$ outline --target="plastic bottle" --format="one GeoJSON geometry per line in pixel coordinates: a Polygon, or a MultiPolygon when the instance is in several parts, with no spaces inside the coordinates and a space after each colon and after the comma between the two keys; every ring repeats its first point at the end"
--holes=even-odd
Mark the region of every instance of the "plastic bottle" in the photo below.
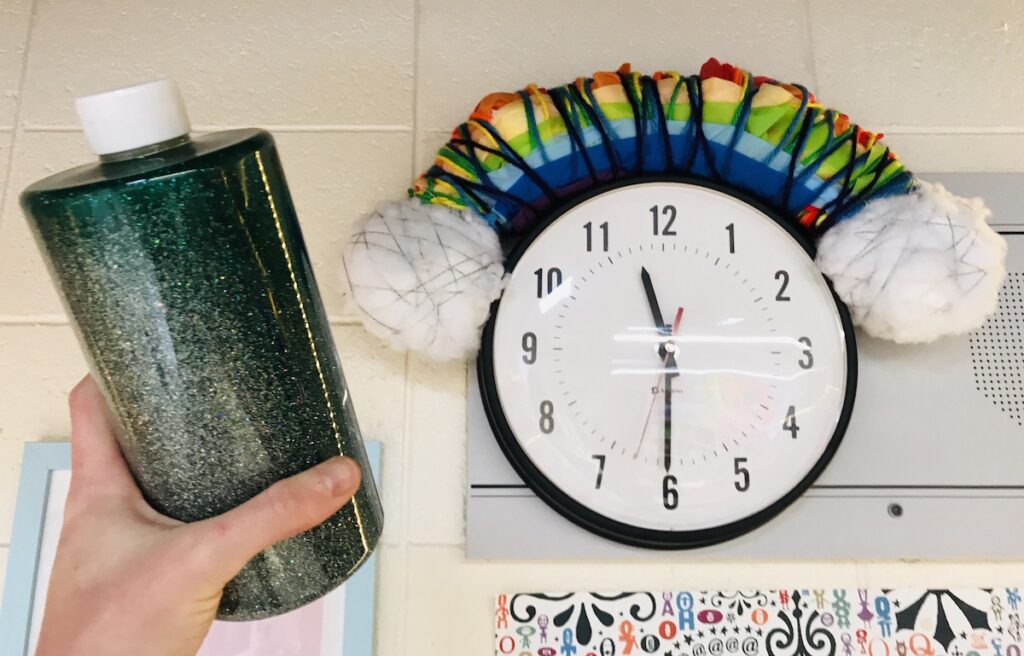
{"type": "Polygon", "coordinates": [[[76,105],[87,139],[101,160],[42,179],[25,190],[20,199],[71,316],[92,370],[115,416],[121,448],[147,500],[157,511],[187,522],[219,514],[254,496],[274,482],[338,454],[354,457],[363,471],[363,483],[354,500],[321,525],[266,550],[253,559],[225,589],[218,618],[247,621],[286,612],[331,591],[367,560],[379,537],[384,519],[351,404],[272,136],[258,129],[232,130],[193,138],[180,94],[171,80],[156,81],[78,99],[76,105]]]}

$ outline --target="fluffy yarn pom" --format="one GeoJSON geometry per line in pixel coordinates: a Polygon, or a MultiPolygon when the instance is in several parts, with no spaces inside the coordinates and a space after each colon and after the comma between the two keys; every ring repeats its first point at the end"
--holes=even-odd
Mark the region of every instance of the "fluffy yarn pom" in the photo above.
{"type": "Polygon", "coordinates": [[[479,346],[481,328],[487,318],[490,305],[501,293],[504,275],[503,258],[497,234],[482,220],[466,211],[457,211],[438,205],[425,205],[416,199],[386,203],[366,218],[353,237],[343,263],[355,304],[363,314],[363,321],[367,328],[400,349],[410,349],[437,360],[457,359],[474,355],[479,346]]]}
{"type": "Polygon", "coordinates": [[[903,343],[928,342],[946,335],[963,333],[979,327],[996,308],[999,290],[1005,277],[1006,242],[986,223],[991,214],[980,199],[964,199],[951,194],[942,186],[918,181],[910,193],[876,199],[826,232],[819,241],[817,259],[820,270],[832,280],[837,293],[849,307],[854,322],[870,335],[903,343]]]}

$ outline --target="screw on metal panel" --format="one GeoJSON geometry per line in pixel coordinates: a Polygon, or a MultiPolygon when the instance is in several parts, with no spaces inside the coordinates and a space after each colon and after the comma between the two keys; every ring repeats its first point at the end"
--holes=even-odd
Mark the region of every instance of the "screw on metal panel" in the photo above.
{"type": "Polygon", "coordinates": [[[888,513],[891,517],[896,518],[900,518],[903,514],[903,507],[898,503],[891,503],[888,507],[888,513]]]}

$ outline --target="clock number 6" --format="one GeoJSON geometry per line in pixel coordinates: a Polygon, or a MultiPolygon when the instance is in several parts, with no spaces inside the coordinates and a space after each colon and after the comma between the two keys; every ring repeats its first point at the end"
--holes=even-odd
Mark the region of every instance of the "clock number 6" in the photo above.
{"type": "Polygon", "coordinates": [[[661,214],[667,219],[664,225],[659,231],[659,206],[655,205],[650,208],[653,221],[653,232],[655,236],[676,236],[677,233],[672,228],[677,213],[676,208],[672,205],[666,205],[661,207],[661,214]]]}
{"type": "Polygon", "coordinates": [[[737,491],[744,492],[748,490],[750,486],[750,473],[748,469],[742,466],[747,462],[747,458],[743,457],[738,457],[734,459],[734,472],[740,478],[733,483],[737,491]]]}
{"type": "Polygon", "coordinates": [[[552,433],[554,429],[553,404],[550,400],[543,400],[540,405],[540,412],[539,427],[542,433],[547,434],[552,433]]]}
{"type": "Polygon", "coordinates": [[[663,501],[665,509],[674,509],[678,507],[679,499],[679,494],[675,487],[678,481],[674,475],[669,474],[664,477],[663,482],[663,501]]]}

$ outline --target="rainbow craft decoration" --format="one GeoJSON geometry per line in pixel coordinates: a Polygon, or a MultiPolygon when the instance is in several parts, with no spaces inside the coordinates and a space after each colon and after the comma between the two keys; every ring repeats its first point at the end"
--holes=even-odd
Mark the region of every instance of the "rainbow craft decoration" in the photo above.
{"type": "Polygon", "coordinates": [[[900,342],[923,342],[977,328],[994,309],[1005,272],[1005,241],[986,224],[990,214],[980,199],[962,199],[939,186],[916,179],[878,134],[854,124],[846,114],[823,106],[806,87],[763,77],[710,58],[697,75],[685,76],[671,70],[643,76],[627,66],[547,90],[531,84],[516,93],[493,93],[484,98],[439,151],[433,165],[415,181],[406,201],[385,203],[363,221],[351,239],[343,270],[366,327],[399,348],[415,350],[440,360],[473,356],[492,301],[500,295],[505,274],[503,250],[557,205],[610,183],[648,177],[709,180],[770,205],[815,243],[817,265],[847,305],[856,324],[868,334],[900,342]]]}
{"type": "Polygon", "coordinates": [[[440,151],[433,166],[416,181],[411,194],[425,202],[473,212],[501,231],[521,231],[554,202],[614,180],[638,176],[679,174],[725,182],[765,200],[812,233],[820,233],[871,198],[890,193],[906,193],[913,178],[878,135],[851,123],[845,114],[823,107],[806,88],[758,76],[711,58],[696,76],[685,77],[673,70],[643,76],[624,65],[616,72],[602,72],[547,91],[532,85],[517,93],[496,93],[486,96],[440,151]]]}

